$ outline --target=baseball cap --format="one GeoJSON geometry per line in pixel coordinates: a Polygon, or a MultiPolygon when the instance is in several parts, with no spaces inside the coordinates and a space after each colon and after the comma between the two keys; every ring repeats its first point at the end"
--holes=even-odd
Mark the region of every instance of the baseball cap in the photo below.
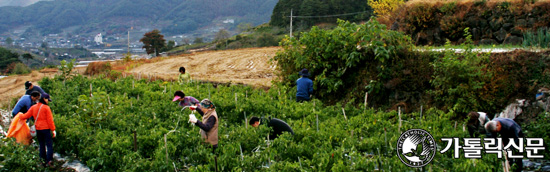
{"type": "Polygon", "coordinates": [[[47,100],[51,102],[52,101],[49,94],[48,93],[44,93],[43,95],[42,93],[42,98],[47,99],[49,99],[47,100]]]}
{"type": "Polygon", "coordinates": [[[32,84],[30,81],[26,81],[25,84],[25,88],[27,91],[32,84]]]}
{"type": "Polygon", "coordinates": [[[178,100],[182,97],[179,96],[175,96],[172,101],[173,101],[173,102],[178,100]]]}

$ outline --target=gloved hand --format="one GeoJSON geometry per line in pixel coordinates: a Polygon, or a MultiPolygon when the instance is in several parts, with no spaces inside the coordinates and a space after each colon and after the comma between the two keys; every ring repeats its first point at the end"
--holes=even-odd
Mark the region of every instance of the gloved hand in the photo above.
{"type": "Polygon", "coordinates": [[[51,132],[53,133],[52,136],[52,138],[55,138],[56,136],[56,131],[51,132]]]}
{"type": "Polygon", "coordinates": [[[189,106],[190,111],[191,110],[194,110],[198,107],[196,106],[189,106]]]}
{"type": "Polygon", "coordinates": [[[194,124],[197,123],[198,120],[197,119],[194,115],[190,115],[189,122],[194,123],[194,124]]]}

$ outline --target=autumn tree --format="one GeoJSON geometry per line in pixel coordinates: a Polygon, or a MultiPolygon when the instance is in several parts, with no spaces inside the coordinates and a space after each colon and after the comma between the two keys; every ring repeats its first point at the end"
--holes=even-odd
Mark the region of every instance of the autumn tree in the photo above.
{"type": "Polygon", "coordinates": [[[162,34],[161,35],[159,30],[156,29],[152,31],[145,33],[143,38],[140,39],[140,43],[141,41],[144,45],[143,44],[142,48],[146,49],[147,54],[151,54],[153,53],[156,55],[154,56],[159,56],[160,50],[164,47],[166,46],[165,40],[163,35],[162,34]]]}
{"type": "Polygon", "coordinates": [[[395,10],[401,5],[404,4],[404,0],[368,0],[368,4],[374,9],[374,13],[378,16],[384,16],[389,14],[395,10]]]}

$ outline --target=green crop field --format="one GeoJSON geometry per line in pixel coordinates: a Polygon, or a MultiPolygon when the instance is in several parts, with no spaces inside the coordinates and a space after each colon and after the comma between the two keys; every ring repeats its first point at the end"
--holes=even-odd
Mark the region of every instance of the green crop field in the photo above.
{"type": "MultiPolygon", "coordinates": [[[[410,171],[419,170],[405,166],[396,155],[396,143],[402,131],[414,128],[424,129],[433,135],[438,145],[438,151],[445,146],[440,137],[466,137],[468,133],[463,131],[463,123],[450,120],[452,114],[433,109],[424,110],[422,118],[420,113],[400,114],[396,111],[386,112],[368,108],[336,105],[328,106],[317,100],[305,103],[296,103],[293,99],[294,92],[279,88],[272,88],[267,91],[240,86],[228,86],[192,83],[185,85],[179,85],[169,82],[141,80],[130,78],[122,78],[115,81],[99,78],[95,79],[77,76],[64,82],[61,78],[43,79],[40,83],[45,90],[51,93],[54,100],[51,104],[56,123],[58,136],[54,140],[54,150],[62,154],[74,156],[82,161],[94,171],[175,171],[187,170],[194,171],[211,171],[215,169],[214,154],[202,143],[198,128],[187,122],[189,110],[183,110],[172,100],[174,90],[183,90],[186,94],[200,99],[209,98],[214,102],[220,121],[218,158],[218,168],[222,171],[254,171],[259,170],[282,171],[370,171],[378,170],[391,171],[410,171]],[[278,139],[267,141],[268,127],[254,128],[245,126],[245,117],[260,116],[279,118],[288,122],[294,129],[295,135],[284,134],[278,139]],[[136,147],[134,147],[134,131],[136,135],[136,147]]],[[[443,154],[437,153],[433,161],[423,170],[436,171],[460,169],[466,171],[485,171],[502,169],[500,160],[490,155],[475,160],[465,159],[462,154],[461,159],[452,159],[453,151],[443,154]]],[[[1,171],[6,169],[37,170],[36,160],[37,150],[29,150],[8,140],[8,145],[0,148],[4,155],[4,167],[1,171]]]]}

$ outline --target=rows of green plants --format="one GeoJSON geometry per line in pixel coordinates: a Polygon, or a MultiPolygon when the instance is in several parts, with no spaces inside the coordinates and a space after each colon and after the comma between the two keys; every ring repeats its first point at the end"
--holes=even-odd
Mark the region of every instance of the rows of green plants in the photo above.
{"type": "MultiPolygon", "coordinates": [[[[401,132],[413,128],[422,128],[431,133],[437,141],[438,150],[445,146],[439,139],[443,137],[464,137],[463,122],[450,120],[454,113],[445,113],[436,109],[424,110],[423,114],[418,113],[400,114],[395,111],[387,112],[359,106],[326,105],[315,99],[311,102],[297,103],[293,100],[295,89],[282,86],[274,87],[266,91],[238,85],[228,86],[192,83],[184,85],[180,85],[170,82],[139,80],[131,78],[121,78],[115,81],[102,78],[91,79],[80,75],[64,81],[62,77],[46,78],[38,83],[54,97],[51,105],[56,123],[58,136],[54,140],[54,150],[65,155],[71,155],[81,160],[94,171],[172,171],[176,170],[211,171],[215,170],[215,157],[220,171],[254,171],[258,170],[281,171],[368,171],[379,170],[392,171],[417,170],[404,165],[396,155],[396,144],[401,132]],[[198,129],[187,122],[189,110],[183,110],[172,100],[174,90],[183,90],[186,94],[200,99],[209,98],[215,103],[220,122],[219,131],[219,147],[215,156],[202,142],[198,129]],[[293,128],[295,135],[284,134],[275,140],[267,141],[268,127],[253,128],[245,126],[246,120],[251,116],[259,116],[279,118],[289,123],[293,128]]],[[[500,170],[501,161],[490,155],[476,160],[452,159],[452,151],[444,154],[437,153],[432,163],[423,169],[434,171],[461,169],[468,171],[500,170]]],[[[39,156],[21,156],[27,154],[38,154],[34,151],[20,151],[34,148],[10,148],[19,146],[9,141],[8,145],[0,148],[5,157],[25,158],[26,162],[15,159],[3,162],[11,170],[26,170],[25,162],[35,163],[39,156]]]]}

